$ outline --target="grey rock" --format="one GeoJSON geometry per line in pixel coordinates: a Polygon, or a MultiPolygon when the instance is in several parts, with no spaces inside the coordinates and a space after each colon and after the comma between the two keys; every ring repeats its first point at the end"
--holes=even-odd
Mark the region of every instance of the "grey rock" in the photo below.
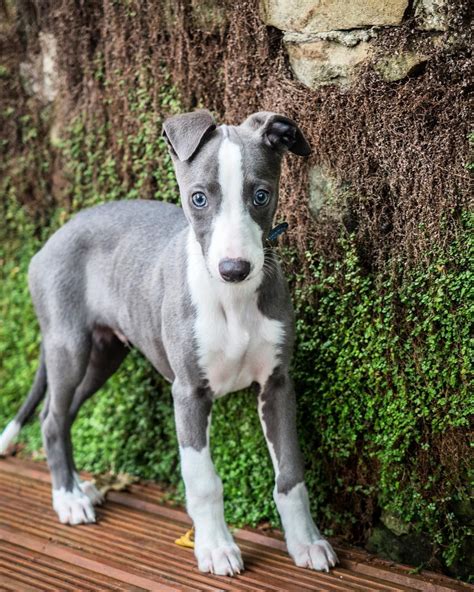
{"type": "Polygon", "coordinates": [[[321,40],[330,41],[334,41],[347,47],[353,47],[362,41],[366,42],[377,36],[378,30],[377,26],[366,29],[357,29],[345,31],[343,30],[339,30],[308,34],[306,33],[289,32],[285,33],[283,40],[284,42],[293,43],[303,43],[321,40]]]}
{"type": "Polygon", "coordinates": [[[314,166],[309,172],[309,209],[314,218],[317,218],[324,205],[333,201],[336,187],[335,181],[319,166],[314,166]]]}
{"type": "Polygon", "coordinates": [[[297,79],[307,86],[314,89],[324,85],[337,84],[343,86],[349,86],[358,66],[366,60],[370,53],[371,46],[369,42],[363,41],[354,46],[346,46],[334,41],[320,39],[305,43],[285,43],[288,52],[290,64],[297,79]]]}
{"type": "Polygon", "coordinates": [[[383,510],[380,519],[383,524],[392,532],[396,535],[408,534],[410,530],[410,524],[405,522],[398,516],[385,510],[383,510]]]}
{"type": "Polygon", "coordinates": [[[335,179],[328,170],[321,166],[317,165],[310,169],[309,174],[309,199],[308,206],[311,214],[314,219],[318,219],[323,209],[325,214],[335,219],[340,219],[349,231],[353,231],[357,223],[353,215],[348,206],[349,197],[353,194],[350,184],[346,182],[340,182],[335,179]]]}
{"type": "Polygon", "coordinates": [[[382,58],[375,64],[374,68],[386,82],[392,82],[401,80],[415,73],[420,66],[427,62],[427,56],[414,51],[405,51],[401,53],[388,56],[382,58]]]}
{"type": "Polygon", "coordinates": [[[353,0],[349,2],[345,0],[300,0],[291,2],[287,0],[260,0],[262,18],[265,24],[273,26],[283,31],[311,33],[325,32],[335,30],[345,30],[375,26],[382,26],[397,25],[401,23],[409,0],[392,0],[386,3],[379,0],[353,0]]]}
{"type": "Polygon", "coordinates": [[[29,55],[27,61],[20,63],[20,75],[22,83],[26,93],[32,96],[37,96],[42,102],[46,103],[53,102],[59,91],[59,79],[57,65],[57,45],[56,38],[50,33],[39,32],[39,37],[40,53],[29,55]]]}
{"type": "Polygon", "coordinates": [[[415,0],[415,15],[417,18],[417,28],[430,31],[445,31],[448,29],[446,13],[447,0],[415,0]]]}
{"type": "Polygon", "coordinates": [[[422,533],[412,533],[399,536],[395,534],[384,525],[380,524],[374,528],[368,540],[366,547],[368,551],[390,560],[415,566],[421,566],[431,561],[433,556],[433,545],[427,536],[422,533]]]}

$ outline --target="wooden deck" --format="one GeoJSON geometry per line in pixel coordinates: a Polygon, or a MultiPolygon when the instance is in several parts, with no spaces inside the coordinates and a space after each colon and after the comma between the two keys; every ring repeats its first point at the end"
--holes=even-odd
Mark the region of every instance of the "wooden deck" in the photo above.
{"type": "Polygon", "coordinates": [[[192,550],[176,546],[173,542],[189,528],[189,519],[184,511],[163,504],[161,490],[156,485],[132,485],[129,492],[109,492],[105,506],[98,509],[98,524],[72,527],[59,524],[51,508],[49,475],[44,464],[10,458],[0,459],[0,589],[15,592],[43,591],[78,592],[93,590],[226,591],[268,592],[347,591],[473,591],[474,587],[433,573],[410,574],[410,568],[377,559],[362,551],[335,546],[342,564],[329,574],[311,572],[295,567],[284,551],[284,544],[281,539],[244,529],[234,532],[243,554],[246,570],[242,575],[232,578],[204,575],[197,570],[192,550]]]}

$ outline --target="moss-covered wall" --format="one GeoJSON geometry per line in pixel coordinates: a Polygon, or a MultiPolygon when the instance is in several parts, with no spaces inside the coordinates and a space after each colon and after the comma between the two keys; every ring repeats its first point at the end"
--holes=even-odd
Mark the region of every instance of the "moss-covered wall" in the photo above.
{"type": "MultiPolygon", "coordinates": [[[[466,577],[469,571],[468,531],[472,518],[468,505],[468,421],[473,408],[469,327],[473,312],[472,219],[469,213],[466,72],[465,3],[451,3],[443,42],[433,47],[425,32],[413,32],[412,22],[382,31],[374,42],[376,57],[424,43],[429,57],[422,69],[400,81],[386,82],[369,61],[359,70],[350,88],[309,90],[293,79],[280,32],[261,23],[257,2],[199,3],[183,0],[172,2],[90,2],[87,9],[75,3],[6,3],[7,17],[1,22],[0,101],[0,189],[2,210],[0,309],[0,421],[7,422],[26,395],[35,369],[39,336],[26,285],[27,262],[44,240],[77,209],[110,199],[150,198],[177,201],[177,191],[169,158],[159,133],[165,115],[202,104],[232,123],[256,109],[283,111],[301,123],[315,150],[308,163],[287,159],[278,218],[289,220],[291,229],[279,252],[290,279],[297,315],[297,338],[294,372],[298,396],[299,425],[314,513],[326,531],[390,554],[405,546],[404,561],[442,566],[466,577]],[[325,171],[331,189],[314,217],[307,204],[314,169],[325,171]],[[56,47],[56,77],[41,84],[42,57],[48,42],[56,47]]],[[[73,431],[79,466],[96,471],[124,471],[176,485],[182,495],[169,389],[137,353],[133,354],[99,394],[86,404],[73,431]]],[[[224,481],[228,519],[233,523],[278,522],[271,496],[273,475],[258,423],[254,395],[246,393],[216,402],[212,432],[214,457],[224,481]]],[[[27,427],[22,438],[30,452],[41,450],[38,422],[27,427]]]]}

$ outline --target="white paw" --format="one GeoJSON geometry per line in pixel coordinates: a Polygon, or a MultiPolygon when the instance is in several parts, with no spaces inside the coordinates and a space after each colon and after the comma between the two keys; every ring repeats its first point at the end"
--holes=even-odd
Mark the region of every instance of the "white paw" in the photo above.
{"type": "Polygon", "coordinates": [[[310,544],[295,544],[289,551],[294,560],[296,565],[300,567],[305,567],[319,571],[324,571],[329,572],[330,567],[334,567],[338,562],[337,556],[329,542],[324,539],[322,539],[310,544]]]}
{"type": "Polygon", "coordinates": [[[63,488],[57,490],[53,490],[53,507],[57,514],[61,523],[73,525],[95,522],[95,512],[91,501],[88,496],[83,493],[79,488],[74,487],[73,491],[67,491],[63,488]]]}
{"type": "Polygon", "coordinates": [[[212,548],[195,549],[195,553],[198,563],[198,567],[201,572],[210,573],[217,575],[226,575],[233,576],[239,574],[244,568],[240,550],[235,543],[228,543],[212,548]]]}
{"type": "Polygon", "coordinates": [[[100,505],[104,502],[105,498],[103,494],[97,489],[93,482],[89,481],[85,481],[79,480],[79,487],[82,492],[89,498],[93,505],[100,505]]]}

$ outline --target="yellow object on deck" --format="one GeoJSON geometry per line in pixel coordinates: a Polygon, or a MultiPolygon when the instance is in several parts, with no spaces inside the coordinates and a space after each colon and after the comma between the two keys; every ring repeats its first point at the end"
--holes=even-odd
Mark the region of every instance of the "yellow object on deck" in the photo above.
{"type": "Polygon", "coordinates": [[[194,533],[194,528],[188,530],[184,535],[179,538],[175,540],[175,544],[176,544],[183,547],[190,548],[194,548],[194,539],[193,541],[194,533]]]}

